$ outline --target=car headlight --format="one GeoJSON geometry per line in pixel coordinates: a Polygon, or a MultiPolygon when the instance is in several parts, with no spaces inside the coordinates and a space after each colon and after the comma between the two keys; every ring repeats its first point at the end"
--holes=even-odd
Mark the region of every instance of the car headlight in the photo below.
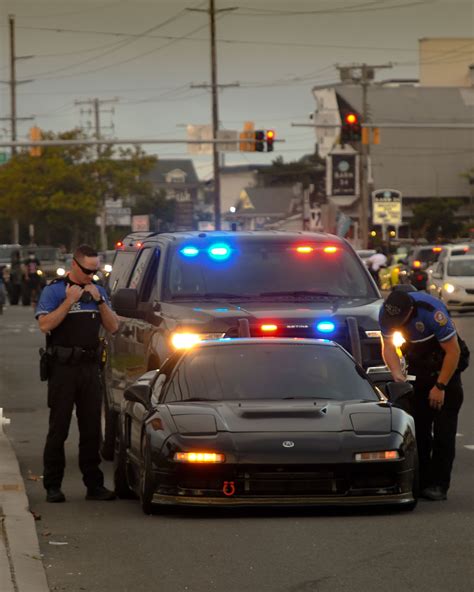
{"type": "Polygon", "coordinates": [[[196,345],[202,341],[214,339],[219,339],[224,337],[225,333],[205,333],[203,334],[187,332],[174,332],[171,337],[171,343],[175,349],[188,349],[196,345]]]}
{"type": "Polygon", "coordinates": [[[456,287],[453,285],[449,283],[445,283],[443,286],[443,288],[446,292],[451,294],[452,293],[456,290],[456,287]]]}
{"type": "Polygon", "coordinates": [[[112,265],[108,264],[105,264],[103,270],[107,273],[111,273],[112,271],[112,265]]]}
{"type": "Polygon", "coordinates": [[[92,276],[94,281],[98,282],[100,279],[100,277],[96,274],[95,274],[92,276]]]}
{"type": "Polygon", "coordinates": [[[405,342],[406,341],[402,334],[402,333],[397,331],[396,333],[395,331],[392,337],[392,341],[393,345],[397,348],[400,348],[405,342]]]}
{"type": "Polygon", "coordinates": [[[42,276],[43,275],[43,271],[39,269],[36,271],[36,273],[38,276],[42,276]]]}
{"type": "Polygon", "coordinates": [[[57,267],[56,274],[61,277],[62,277],[66,274],[66,270],[64,268],[60,267],[58,269],[57,267]]]}

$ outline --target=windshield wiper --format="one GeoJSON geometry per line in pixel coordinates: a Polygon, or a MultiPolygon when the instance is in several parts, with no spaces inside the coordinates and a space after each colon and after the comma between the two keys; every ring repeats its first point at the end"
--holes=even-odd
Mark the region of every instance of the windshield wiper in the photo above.
{"type": "Polygon", "coordinates": [[[339,294],[335,294],[323,291],[302,290],[296,291],[283,291],[263,292],[258,295],[264,297],[276,297],[280,296],[301,297],[299,296],[306,297],[308,296],[313,297],[320,297],[343,298],[347,296],[339,294]]]}
{"type": "Polygon", "coordinates": [[[210,292],[208,293],[196,293],[176,294],[172,295],[172,299],[188,299],[192,300],[209,299],[245,299],[255,297],[249,294],[238,294],[223,292],[210,292]]]}

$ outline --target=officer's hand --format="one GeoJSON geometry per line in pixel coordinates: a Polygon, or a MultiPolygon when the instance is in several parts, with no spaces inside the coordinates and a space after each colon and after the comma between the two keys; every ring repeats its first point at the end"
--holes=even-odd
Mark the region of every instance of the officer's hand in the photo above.
{"type": "Polygon", "coordinates": [[[90,293],[92,295],[93,299],[97,301],[98,300],[100,299],[101,295],[96,285],[92,284],[87,284],[84,288],[85,291],[90,293]]]}
{"type": "Polygon", "coordinates": [[[444,404],[445,392],[441,390],[435,386],[430,390],[429,397],[429,403],[431,407],[435,410],[440,410],[444,404]]]}
{"type": "Polygon", "coordinates": [[[78,285],[74,284],[72,285],[67,285],[66,288],[66,300],[69,305],[71,305],[79,301],[82,295],[83,291],[83,289],[78,285]]]}

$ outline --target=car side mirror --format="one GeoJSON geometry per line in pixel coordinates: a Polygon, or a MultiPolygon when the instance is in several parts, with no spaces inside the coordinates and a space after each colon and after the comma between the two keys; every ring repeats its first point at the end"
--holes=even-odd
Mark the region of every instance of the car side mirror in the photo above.
{"type": "Polygon", "coordinates": [[[120,316],[135,318],[136,317],[138,302],[138,293],[136,289],[132,288],[121,288],[114,293],[112,297],[112,305],[115,312],[120,316]]]}
{"type": "Polygon", "coordinates": [[[136,383],[128,387],[124,392],[124,396],[125,400],[141,404],[146,410],[150,410],[152,407],[151,402],[152,388],[149,383],[136,383]]]}

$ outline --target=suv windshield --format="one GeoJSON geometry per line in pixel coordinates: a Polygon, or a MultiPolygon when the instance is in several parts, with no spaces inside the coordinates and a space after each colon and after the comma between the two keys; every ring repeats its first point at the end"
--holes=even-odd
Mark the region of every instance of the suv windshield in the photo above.
{"type": "Polygon", "coordinates": [[[165,402],[197,400],[238,400],[285,399],[379,400],[370,383],[357,372],[354,362],[347,354],[337,347],[313,344],[295,343],[290,344],[265,342],[208,346],[189,351],[178,365],[166,391],[165,402]]]}
{"type": "Polygon", "coordinates": [[[415,252],[414,257],[415,260],[418,260],[424,263],[433,263],[437,261],[439,257],[440,251],[434,251],[432,247],[425,247],[427,248],[422,248],[415,252]]]}
{"type": "Polygon", "coordinates": [[[360,260],[354,253],[340,244],[336,245],[325,243],[294,243],[248,240],[236,244],[219,242],[214,253],[212,243],[198,249],[193,244],[180,246],[172,255],[167,268],[166,290],[163,296],[165,300],[184,299],[257,297],[308,298],[325,296],[363,298],[374,298],[378,297],[360,260]]]}
{"type": "Polygon", "coordinates": [[[458,276],[461,277],[474,276],[474,259],[463,258],[460,260],[451,260],[448,264],[447,275],[454,277],[458,276]]]}

